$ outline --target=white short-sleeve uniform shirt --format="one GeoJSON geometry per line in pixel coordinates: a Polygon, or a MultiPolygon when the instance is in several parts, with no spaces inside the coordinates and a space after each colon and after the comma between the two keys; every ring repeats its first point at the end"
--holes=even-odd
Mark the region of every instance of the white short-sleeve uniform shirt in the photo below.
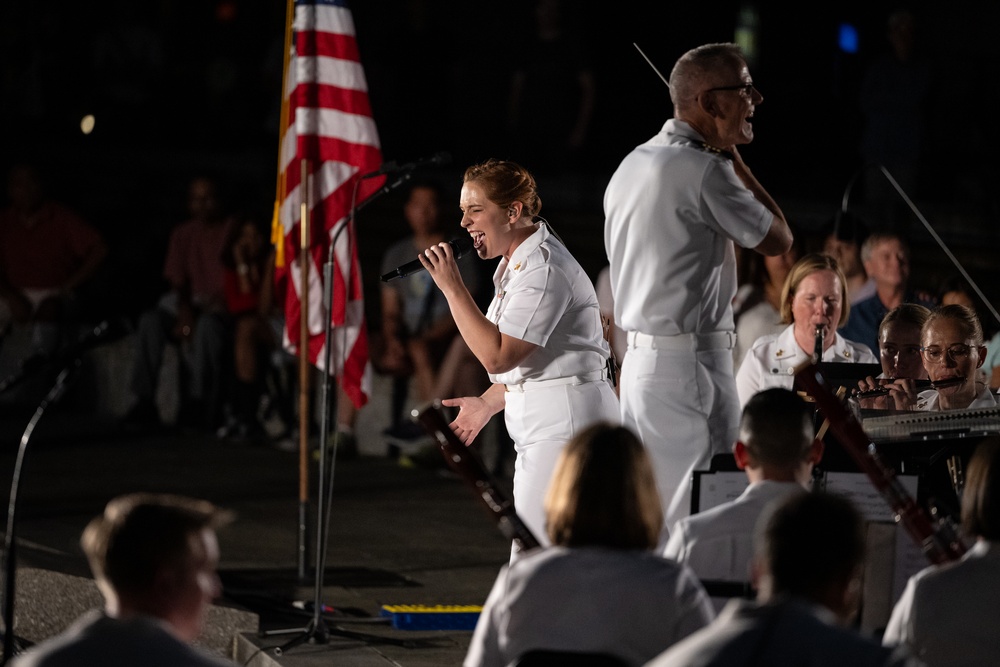
{"type": "MultiPolygon", "coordinates": [[[[765,389],[776,387],[793,389],[795,369],[810,359],[811,355],[800,348],[794,337],[794,325],[789,325],[780,333],[761,337],[750,348],[736,376],[736,380],[741,408],[756,394],[765,389]]],[[[866,345],[845,339],[837,332],[833,345],[824,351],[822,361],[829,362],[874,364],[880,361],[866,345]]]]}
{"type": "Polygon", "coordinates": [[[492,382],[505,384],[515,390],[505,392],[505,424],[515,446],[514,500],[517,513],[542,543],[546,544],[543,500],[559,455],[565,443],[579,431],[597,421],[620,422],[620,410],[614,388],[600,376],[609,355],[593,283],[567,249],[549,231],[545,224],[539,224],[537,231],[515,248],[510,258],[500,261],[494,276],[495,294],[486,317],[497,325],[500,332],[538,346],[521,364],[508,372],[489,375],[492,382]]]}
{"type": "MultiPolygon", "coordinates": [[[[735,246],[756,247],[765,237],[775,217],[739,180],[731,161],[716,151],[707,149],[701,136],[682,120],[670,119],[655,137],[633,150],[614,173],[605,194],[605,244],[609,259],[616,321],[623,330],[655,336],[702,335],[734,331],[732,303],[737,288],[735,246]]],[[[620,391],[623,423],[635,430],[652,455],[667,526],[689,513],[691,471],[707,468],[712,454],[728,452],[738,433],[739,410],[731,349],[707,349],[695,343],[687,350],[630,346],[623,361],[620,391]]]]}

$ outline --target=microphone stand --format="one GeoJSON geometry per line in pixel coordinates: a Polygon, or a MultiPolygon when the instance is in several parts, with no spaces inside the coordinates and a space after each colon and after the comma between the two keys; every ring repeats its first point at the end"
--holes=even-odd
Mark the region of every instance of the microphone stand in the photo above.
{"type": "Polygon", "coordinates": [[[57,402],[65,392],[69,380],[81,364],[81,356],[75,355],[57,376],[53,386],[38,406],[27,426],[21,438],[11,482],[4,549],[4,580],[2,592],[4,629],[3,636],[3,653],[0,665],[6,665],[14,655],[15,647],[20,641],[14,633],[14,603],[16,568],[16,545],[17,507],[21,476],[29,442],[36,426],[49,406],[57,402]]]}
{"type": "MultiPolygon", "coordinates": [[[[368,637],[360,633],[330,628],[323,616],[323,584],[328,545],[330,508],[332,504],[332,495],[337,445],[336,439],[330,459],[330,479],[328,484],[326,476],[331,415],[336,413],[337,393],[332,388],[335,383],[337,366],[331,365],[333,326],[332,322],[334,253],[338,238],[349,226],[353,226],[356,214],[375,199],[396,189],[411,178],[411,172],[407,171],[398,175],[395,181],[386,184],[360,204],[356,204],[357,190],[361,179],[356,179],[352,197],[352,207],[347,220],[337,230],[331,239],[324,268],[324,288],[323,301],[326,313],[324,359],[325,370],[321,394],[323,405],[321,419],[317,497],[316,536],[312,617],[306,627],[263,632],[262,636],[299,632],[300,634],[282,645],[273,648],[274,655],[279,656],[301,643],[326,644],[332,634],[363,641],[370,640],[382,643],[396,643],[392,640],[382,637],[368,637]]],[[[410,640],[404,640],[408,646],[410,640]]]]}

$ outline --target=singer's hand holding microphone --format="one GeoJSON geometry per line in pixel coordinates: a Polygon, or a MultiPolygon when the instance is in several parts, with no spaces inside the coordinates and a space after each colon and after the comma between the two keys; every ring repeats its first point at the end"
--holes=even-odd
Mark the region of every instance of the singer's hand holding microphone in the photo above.
{"type": "MultiPolygon", "coordinates": [[[[473,248],[473,242],[471,236],[465,235],[440,244],[429,249],[412,261],[408,262],[381,276],[381,281],[386,282],[400,278],[403,278],[427,269],[428,267],[423,263],[422,259],[429,261],[427,253],[433,250],[439,255],[444,256],[444,246],[450,247],[452,256],[456,260],[464,256],[473,248]]],[[[454,269],[457,273],[457,264],[454,269]]]]}

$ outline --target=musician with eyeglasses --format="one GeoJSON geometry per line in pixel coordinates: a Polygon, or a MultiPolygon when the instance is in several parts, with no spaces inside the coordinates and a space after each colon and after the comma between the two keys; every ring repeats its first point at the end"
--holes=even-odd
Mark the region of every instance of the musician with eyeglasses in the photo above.
{"type": "Polygon", "coordinates": [[[921,335],[921,355],[924,366],[932,383],[932,388],[918,393],[915,409],[928,411],[992,407],[997,405],[996,397],[975,371],[983,364],[987,350],[984,344],[982,327],[975,312],[965,306],[955,304],[936,308],[924,324],[921,335]]]}
{"type": "Polygon", "coordinates": [[[878,335],[880,363],[883,371],[877,378],[869,377],[859,381],[857,394],[860,407],[868,409],[904,409],[917,401],[917,381],[926,381],[928,377],[921,354],[921,332],[924,324],[930,315],[930,309],[918,304],[904,303],[888,312],[881,322],[878,335]]]}
{"type": "Polygon", "coordinates": [[[734,380],[732,350],[736,341],[732,302],[737,289],[735,244],[772,257],[787,252],[793,237],[781,209],[744,162],[738,148],[754,140],[753,116],[764,98],[752,80],[745,56],[736,44],[705,44],[686,52],[675,63],[668,82],[674,114],[654,137],[632,150],[622,161],[604,192],[605,244],[609,260],[615,320],[626,333],[627,351],[623,362],[620,390],[623,423],[634,430],[652,454],[668,527],[689,512],[691,472],[708,467],[712,454],[725,453],[738,436],[739,404],[734,380]]]}

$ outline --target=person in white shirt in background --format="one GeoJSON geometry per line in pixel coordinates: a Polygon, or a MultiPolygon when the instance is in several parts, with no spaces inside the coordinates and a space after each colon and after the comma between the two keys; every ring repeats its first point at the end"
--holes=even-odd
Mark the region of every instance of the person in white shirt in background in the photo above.
{"type": "MultiPolygon", "coordinates": [[[[814,438],[813,409],[793,391],[782,388],[771,388],[758,393],[744,406],[740,428],[740,437],[732,447],[737,467],[744,470],[750,484],[738,498],[678,521],[671,533],[664,555],[690,567],[702,582],[750,582],[750,567],[753,554],[753,526],[768,504],[789,494],[803,492],[811,487],[813,469],[823,456],[823,442],[814,438]]],[[[721,609],[724,599],[712,596],[717,609],[721,609]]]]}
{"type": "Polygon", "coordinates": [[[986,354],[981,325],[974,311],[964,306],[953,304],[935,309],[924,324],[921,336],[921,355],[930,380],[935,383],[959,379],[964,380],[958,384],[931,389],[918,393],[915,409],[929,411],[992,407],[997,405],[996,397],[977,371],[983,364],[986,354]]]}
{"type": "Polygon", "coordinates": [[[886,394],[857,399],[861,408],[872,409],[904,409],[916,402],[916,389],[915,380],[926,380],[928,376],[921,355],[920,342],[923,325],[930,315],[930,310],[918,304],[904,303],[888,312],[879,327],[879,354],[882,372],[877,378],[868,377],[858,382],[859,391],[887,390],[886,394]]]}
{"type": "Polygon", "coordinates": [[[780,333],[759,338],[751,347],[736,376],[736,382],[741,405],[745,405],[748,400],[759,391],[771,387],[794,388],[794,371],[814,355],[818,334],[822,334],[822,362],[859,363],[877,363],[877,359],[867,346],[844,338],[835,329],[847,319],[851,307],[847,301],[846,281],[835,259],[827,255],[813,253],[803,257],[791,268],[782,291],[781,308],[782,319],[788,326],[780,333]]]}
{"type": "Polygon", "coordinates": [[[812,667],[914,667],[923,664],[911,657],[906,647],[884,647],[850,627],[860,605],[865,541],[863,519],[849,499],[832,493],[794,493],[777,502],[759,519],[755,532],[754,581],[758,601],[731,600],[712,624],[677,643],[649,663],[647,667],[807,666],[812,667]]]}
{"type": "Polygon", "coordinates": [[[903,644],[930,666],[975,667],[1000,664],[1000,644],[997,640],[997,629],[1000,625],[1000,491],[1000,438],[993,435],[979,444],[969,463],[967,479],[962,499],[962,524],[965,532],[975,543],[960,561],[928,567],[910,578],[902,596],[895,606],[882,640],[887,645],[903,644]]]}

